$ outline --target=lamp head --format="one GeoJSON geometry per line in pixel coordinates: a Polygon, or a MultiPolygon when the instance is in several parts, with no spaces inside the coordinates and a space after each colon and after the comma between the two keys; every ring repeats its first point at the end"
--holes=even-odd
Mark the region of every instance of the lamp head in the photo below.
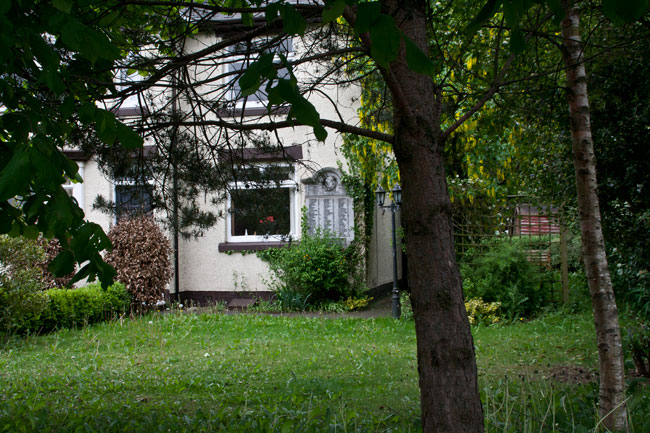
{"type": "Polygon", "coordinates": [[[393,188],[392,191],[392,197],[393,201],[397,206],[401,206],[402,202],[402,190],[399,184],[396,183],[393,188]]]}
{"type": "Polygon", "coordinates": [[[386,191],[380,186],[379,186],[375,193],[378,206],[381,207],[383,206],[385,201],[386,191]]]}

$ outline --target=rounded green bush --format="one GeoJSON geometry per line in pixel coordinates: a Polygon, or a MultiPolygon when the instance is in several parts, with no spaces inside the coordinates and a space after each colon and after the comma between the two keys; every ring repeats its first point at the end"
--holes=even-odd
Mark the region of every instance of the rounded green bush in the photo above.
{"type": "Polygon", "coordinates": [[[325,231],[318,230],[314,235],[303,235],[301,241],[288,247],[265,250],[257,254],[266,261],[277,279],[276,291],[284,297],[288,299],[288,293],[299,296],[303,304],[317,304],[327,301],[337,301],[345,298],[353,294],[353,288],[350,281],[351,267],[346,255],[346,250],[342,245],[340,239],[325,231]]]}
{"type": "Polygon", "coordinates": [[[530,247],[523,243],[508,239],[491,243],[485,252],[474,254],[470,261],[462,266],[463,283],[465,299],[481,298],[485,302],[500,302],[502,313],[509,318],[533,315],[549,301],[548,291],[540,283],[538,265],[529,261],[527,251],[530,247]]]}

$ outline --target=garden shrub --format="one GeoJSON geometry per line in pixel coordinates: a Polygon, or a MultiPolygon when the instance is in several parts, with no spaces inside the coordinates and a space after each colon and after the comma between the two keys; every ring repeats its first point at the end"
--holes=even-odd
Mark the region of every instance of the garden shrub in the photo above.
{"type": "Polygon", "coordinates": [[[343,304],[348,311],[354,311],[361,310],[367,307],[374,298],[366,296],[360,297],[351,296],[346,299],[343,304]]]}
{"type": "Polygon", "coordinates": [[[650,275],[648,263],[641,252],[634,248],[613,248],[608,251],[608,259],[610,266],[612,282],[616,295],[617,301],[623,301],[635,316],[638,316],[648,323],[650,323],[650,275]]]}
{"type": "MultiPolygon", "coordinates": [[[[37,332],[45,332],[61,328],[77,327],[108,320],[130,311],[131,297],[122,283],[116,283],[106,289],[101,289],[101,284],[98,283],[75,289],[51,289],[36,292],[31,298],[26,298],[25,301],[28,305],[14,311],[9,317],[8,322],[3,314],[2,330],[6,334],[21,334],[37,332]]],[[[2,303],[4,314],[5,301],[8,291],[4,288],[0,288],[0,303],[2,303]]],[[[13,307],[21,306],[14,302],[13,307]]]]}
{"type": "Polygon", "coordinates": [[[122,283],[116,283],[103,290],[98,282],[84,287],[73,289],[52,289],[45,291],[47,306],[40,316],[31,326],[32,330],[49,331],[55,329],[82,326],[109,320],[119,315],[128,312],[131,304],[131,296],[122,283]]]}
{"type": "Polygon", "coordinates": [[[538,265],[528,261],[527,248],[524,242],[513,242],[509,239],[490,241],[487,250],[470,255],[470,260],[462,265],[461,272],[463,276],[465,299],[481,298],[484,302],[500,302],[501,310],[506,317],[513,318],[520,316],[529,316],[534,314],[549,301],[549,291],[541,285],[539,276],[542,271],[538,265]]]}
{"type": "Polygon", "coordinates": [[[401,314],[400,318],[404,320],[410,320],[414,318],[413,313],[412,306],[409,293],[405,291],[400,291],[400,298],[401,314]]]}
{"type": "MultiPolygon", "coordinates": [[[[475,325],[480,324],[489,325],[497,323],[501,321],[499,314],[500,312],[500,302],[485,302],[479,298],[474,298],[465,302],[465,306],[470,324],[475,325]]],[[[409,293],[405,291],[400,291],[401,319],[406,320],[410,320],[414,317],[409,293]]]]}
{"type": "Polygon", "coordinates": [[[486,302],[479,298],[474,298],[465,302],[465,306],[470,324],[472,325],[483,324],[488,325],[498,323],[500,320],[499,313],[501,305],[499,302],[486,302]]]}
{"type": "Polygon", "coordinates": [[[305,311],[309,306],[310,293],[304,293],[293,290],[285,286],[278,286],[275,291],[275,299],[279,305],[282,311],[305,311]]]}
{"type": "Polygon", "coordinates": [[[20,237],[12,237],[3,234],[0,238],[0,333],[15,333],[28,326],[33,319],[39,316],[46,306],[46,298],[43,293],[46,286],[43,281],[43,276],[38,264],[45,259],[45,253],[36,241],[20,237]]]}
{"type": "Polygon", "coordinates": [[[342,245],[340,240],[327,231],[317,230],[313,235],[303,234],[301,241],[286,247],[269,249],[258,252],[258,256],[268,263],[271,270],[275,277],[274,287],[278,300],[291,299],[291,302],[314,305],[329,301],[339,301],[355,294],[355,288],[351,281],[354,265],[348,257],[346,250],[342,245]]]}
{"type": "Polygon", "coordinates": [[[108,236],[113,245],[113,250],[106,255],[105,261],[114,266],[117,272],[117,280],[123,283],[132,297],[133,306],[136,311],[141,311],[149,309],[155,306],[157,302],[163,300],[165,288],[171,276],[171,269],[170,256],[171,250],[169,241],[151,217],[140,216],[131,219],[124,218],[110,230],[108,236]]]}
{"type": "Polygon", "coordinates": [[[626,345],[629,350],[637,372],[641,376],[650,378],[650,326],[643,323],[638,323],[637,325],[627,330],[626,345]]]}

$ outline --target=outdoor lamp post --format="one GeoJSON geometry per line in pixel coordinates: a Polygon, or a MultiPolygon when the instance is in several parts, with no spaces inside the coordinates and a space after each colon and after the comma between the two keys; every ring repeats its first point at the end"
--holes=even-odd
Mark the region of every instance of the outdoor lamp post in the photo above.
{"type": "Polygon", "coordinates": [[[401,204],[401,188],[399,184],[395,184],[392,190],[393,197],[390,206],[384,206],[385,201],[386,191],[380,186],[376,191],[377,204],[381,208],[390,208],[392,215],[392,247],[393,269],[392,307],[392,317],[398,319],[401,315],[400,297],[399,293],[398,284],[397,259],[396,226],[395,215],[401,204]]]}

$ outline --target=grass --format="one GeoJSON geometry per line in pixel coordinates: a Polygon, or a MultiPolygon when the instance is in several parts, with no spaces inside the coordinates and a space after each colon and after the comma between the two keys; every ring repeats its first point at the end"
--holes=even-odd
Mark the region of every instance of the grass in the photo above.
{"type": "MultiPolygon", "coordinates": [[[[48,335],[8,339],[0,350],[0,431],[130,431],[282,431],[419,431],[419,399],[413,322],[388,319],[329,319],[262,315],[184,314],[175,313],[102,324],[77,330],[64,330],[48,335]]],[[[577,427],[595,425],[594,384],[574,385],[553,384],[544,378],[557,366],[578,365],[593,371],[597,360],[590,314],[566,316],[555,314],[526,323],[474,329],[481,388],[489,431],[559,431],[567,423],[577,427]]],[[[645,391],[640,388],[636,412],[643,414],[650,406],[645,391]]]]}

